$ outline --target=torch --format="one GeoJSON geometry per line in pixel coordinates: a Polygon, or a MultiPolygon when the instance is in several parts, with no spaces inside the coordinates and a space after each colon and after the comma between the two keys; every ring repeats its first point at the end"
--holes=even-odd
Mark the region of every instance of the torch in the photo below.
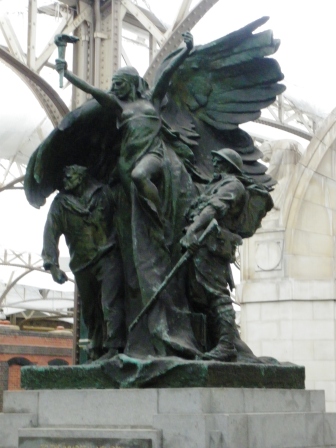
{"type": "MultiPolygon", "coordinates": [[[[55,36],[54,40],[55,44],[58,48],[58,58],[64,60],[65,60],[65,52],[67,43],[75,43],[80,39],[77,37],[64,34],[59,34],[55,36]]],[[[63,89],[63,84],[64,70],[59,73],[59,87],[63,89]]]]}

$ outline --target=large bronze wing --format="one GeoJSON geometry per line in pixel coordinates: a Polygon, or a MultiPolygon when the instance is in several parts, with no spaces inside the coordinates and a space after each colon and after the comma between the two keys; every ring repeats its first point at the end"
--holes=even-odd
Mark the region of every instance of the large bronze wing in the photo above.
{"type": "MultiPolygon", "coordinates": [[[[279,83],[284,77],[277,61],[269,56],[277,51],[280,41],[273,38],[272,31],[268,30],[253,34],[256,29],[268,21],[268,17],[263,17],[246,26],[206,45],[195,47],[189,56],[176,72],[171,81],[168,96],[169,100],[163,114],[167,122],[183,136],[188,128],[188,119],[200,137],[198,146],[193,149],[198,167],[206,171],[211,169],[209,163],[211,150],[226,146],[236,149],[243,158],[245,172],[260,182],[271,185],[272,181],[265,173],[266,167],[258,162],[262,153],[255,147],[250,136],[239,128],[241,124],[258,119],[262,110],[274,102],[277,96],[285,90],[285,86],[279,83]]],[[[169,61],[171,54],[162,65],[169,61]]]]}
{"type": "Polygon", "coordinates": [[[69,165],[76,164],[88,167],[89,173],[97,179],[107,183],[112,183],[113,169],[118,158],[119,136],[116,126],[116,117],[110,112],[100,106],[97,101],[92,99],[87,102],[82,106],[67,115],[62,121],[39,146],[31,156],[27,167],[24,184],[25,193],[30,204],[37,208],[45,204],[47,198],[54,190],[62,188],[63,168],[69,165]]]}

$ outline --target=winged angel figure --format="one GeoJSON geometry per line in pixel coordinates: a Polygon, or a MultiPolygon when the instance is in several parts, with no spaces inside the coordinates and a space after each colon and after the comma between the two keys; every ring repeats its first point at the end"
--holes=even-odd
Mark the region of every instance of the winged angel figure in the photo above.
{"type": "MultiPolygon", "coordinates": [[[[269,18],[263,17],[239,30],[206,45],[194,47],[191,33],[184,34],[185,47],[170,54],[156,73],[156,81],[151,89],[132,67],[121,68],[113,76],[111,89],[107,92],[91,86],[67,70],[65,61],[57,59],[57,70],[64,70],[64,76],[75,86],[92,95],[92,99],[66,116],[61,123],[34,152],[29,161],[25,181],[25,190],[28,201],[35,207],[40,207],[54,190],[62,190],[63,169],[73,164],[85,166],[92,177],[110,186],[114,194],[114,223],[122,256],[126,322],[128,326],[148,302],[181,255],[181,239],[187,224],[186,214],[194,200],[200,195],[211,178],[213,171],[211,152],[226,147],[233,149],[241,156],[243,163],[242,171],[257,183],[270,186],[275,182],[265,173],[266,167],[258,162],[262,154],[254,145],[251,137],[238,126],[243,123],[255,120],[260,116],[262,108],[269,106],[286,87],[278,82],[284,78],[277,61],[269,57],[278,50],[279,43],[269,30],[253,34],[269,18]]],[[[162,356],[177,355],[183,358],[201,358],[204,350],[194,336],[191,303],[186,282],[187,274],[182,268],[162,292],[156,304],[129,335],[125,353],[138,356],[158,355],[162,356]]]]}

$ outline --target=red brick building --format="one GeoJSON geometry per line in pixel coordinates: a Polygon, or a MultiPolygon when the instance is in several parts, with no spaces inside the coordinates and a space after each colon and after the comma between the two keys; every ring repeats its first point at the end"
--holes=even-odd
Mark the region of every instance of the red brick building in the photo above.
{"type": "Polygon", "coordinates": [[[70,331],[59,330],[47,332],[31,331],[20,330],[18,326],[11,325],[5,321],[0,321],[0,413],[2,409],[3,390],[20,390],[21,367],[25,365],[37,365],[41,366],[54,365],[72,365],[73,341],[73,337],[70,331]]]}

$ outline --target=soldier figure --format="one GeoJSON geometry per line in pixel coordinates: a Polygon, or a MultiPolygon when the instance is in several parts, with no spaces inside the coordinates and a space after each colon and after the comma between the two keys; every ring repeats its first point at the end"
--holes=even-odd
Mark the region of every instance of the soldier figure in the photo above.
{"type": "Polygon", "coordinates": [[[213,359],[223,361],[235,361],[237,356],[234,340],[239,337],[235,321],[235,312],[233,308],[229,287],[232,291],[234,284],[230,264],[235,261],[236,246],[242,244],[242,238],[237,232],[237,224],[246,205],[247,195],[245,188],[239,177],[242,177],[242,160],[235,150],[225,148],[220,150],[212,151],[214,171],[213,178],[206,188],[204,192],[192,205],[187,216],[190,224],[184,237],[181,241],[182,245],[194,254],[190,267],[191,273],[189,278],[190,296],[193,307],[206,313],[207,317],[212,349],[203,355],[204,359],[213,359]],[[210,235],[201,246],[197,243],[199,236],[209,224],[213,218],[220,224],[216,235],[210,235]]]}

